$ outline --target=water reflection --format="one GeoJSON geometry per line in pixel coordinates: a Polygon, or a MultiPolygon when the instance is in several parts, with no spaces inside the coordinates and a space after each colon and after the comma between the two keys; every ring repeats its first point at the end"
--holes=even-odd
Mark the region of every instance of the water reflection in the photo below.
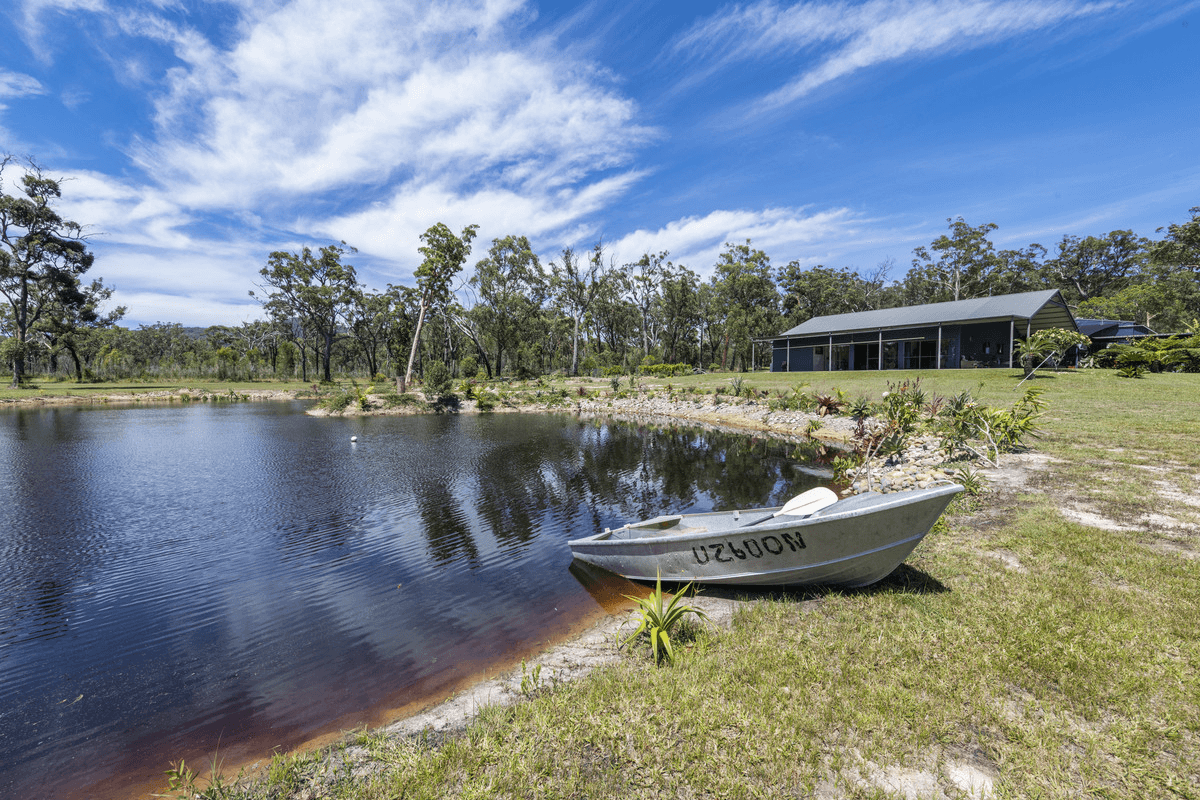
{"type": "Polygon", "coordinates": [[[447,689],[487,664],[521,655],[619,601],[628,584],[571,567],[566,540],[653,514],[777,503],[811,485],[813,479],[793,469],[781,447],[743,437],[676,427],[642,428],[562,417],[515,415],[314,420],[290,404],[23,411],[0,413],[0,493],[0,605],[0,797],[116,796],[135,782],[159,777],[169,758],[203,759],[219,743],[227,758],[257,756],[328,731],[379,720],[378,713],[447,689]]]}

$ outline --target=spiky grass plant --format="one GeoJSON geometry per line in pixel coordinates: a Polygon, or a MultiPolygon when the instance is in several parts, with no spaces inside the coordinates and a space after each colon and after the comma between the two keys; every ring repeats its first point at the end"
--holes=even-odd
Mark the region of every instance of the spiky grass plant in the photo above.
{"type": "Polygon", "coordinates": [[[670,663],[675,659],[671,641],[671,631],[689,614],[696,614],[699,618],[707,620],[707,615],[699,609],[688,605],[680,604],[680,598],[692,587],[691,582],[672,597],[669,603],[664,605],[664,598],[661,583],[661,573],[656,574],[656,587],[649,597],[641,598],[630,595],[624,596],[638,603],[641,614],[640,626],[620,645],[624,647],[644,632],[649,636],[655,663],[664,658],[670,663]]]}

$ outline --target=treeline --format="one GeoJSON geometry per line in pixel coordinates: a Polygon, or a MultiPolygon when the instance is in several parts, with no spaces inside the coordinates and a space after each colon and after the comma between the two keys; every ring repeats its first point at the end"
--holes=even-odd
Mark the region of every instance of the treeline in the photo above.
{"type": "Polygon", "coordinates": [[[1052,250],[1035,243],[1018,250],[998,250],[990,240],[996,224],[972,226],[959,217],[929,247],[917,247],[906,275],[894,279],[890,260],[868,272],[791,262],[778,267],[750,242],[725,244],[708,280],[663,252],[645,254],[632,263],[617,263],[601,241],[585,252],[566,247],[544,264],[523,235],[499,238],[468,268],[476,227],[469,226],[457,234],[439,222],[422,234],[414,286],[389,285],[382,292],[362,286],[351,263],[355,249],[344,244],[270,254],[254,296],[262,302],[266,319],[236,327],[214,326],[196,335],[169,321],[128,329],[117,325],[124,308],[101,314],[98,307],[111,291],[97,282],[85,286],[81,277],[91,263],[77,224],[49,216],[59,188],[34,166],[23,175],[24,199],[0,192],[4,252],[0,253],[0,290],[7,298],[0,351],[18,379],[25,371],[97,380],[145,377],[330,380],[334,375],[411,378],[433,361],[447,365],[455,376],[613,373],[664,364],[742,371],[769,365],[770,345],[761,341],[815,316],[1050,288],[1060,289],[1078,317],[1133,319],[1168,333],[1195,327],[1200,308],[1200,207],[1191,208],[1189,221],[1159,229],[1160,239],[1145,239],[1123,229],[1099,237],[1066,235],[1052,250]],[[59,235],[58,250],[28,246],[35,234],[45,241],[47,229],[59,235]]]}

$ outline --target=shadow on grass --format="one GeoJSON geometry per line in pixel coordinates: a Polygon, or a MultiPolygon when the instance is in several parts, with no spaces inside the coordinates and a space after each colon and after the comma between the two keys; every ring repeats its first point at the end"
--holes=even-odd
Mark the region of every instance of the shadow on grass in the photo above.
{"type": "Polygon", "coordinates": [[[707,595],[737,600],[783,599],[793,602],[801,602],[823,598],[830,595],[841,594],[860,596],[870,596],[882,594],[939,594],[951,591],[951,589],[929,574],[902,563],[888,576],[871,585],[855,588],[845,588],[833,586],[779,586],[771,587],[733,586],[703,586],[702,591],[707,595]]]}
{"type": "MultiPolygon", "coordinates": [[[[772,599],[800,602],[820,599],[832,594],[842,594],[870,596],[880,594],[941,594],[952,590],[929,574],[905,564],[901,565],[885,578],[868,586],[850,589],[828,586],[729,586],[704,584],[698,585],[699,592],[707,596],[740,601],[772,599]]],[[[623,596],[644,594],[644,587],[653,588],[653,582],[631,581],[593,565],[575,559],[569,567],[570,572],[605,610],[611,610],[628,604],[623,596]]],[[[664,580],[663,591],[675,594],[688,585],[664,580]]]]}

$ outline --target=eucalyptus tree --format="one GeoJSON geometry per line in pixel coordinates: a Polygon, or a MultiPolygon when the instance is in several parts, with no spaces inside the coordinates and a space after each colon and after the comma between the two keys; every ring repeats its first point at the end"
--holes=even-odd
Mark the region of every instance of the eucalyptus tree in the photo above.
{"type": "Polygon", "coordinates": [[[646,253],[635,263],[625,265],[625,272],[628,278],[628,292],[640,316],[640,331],[642,342],[642,353],[648,355],[651,351],[651,341],[652,313],[657,304],[659,285],[663,277],[673,269],[673,265],[667,260],[668,252],[664,251],[657,254],[646,253]]]}
{"type": "Polygon", "coordinates": [[[12,155],[0,160],[0,292],[9,303],[12,334],[3,347],[12,367],[12,387],[18,387],[24,376],[30,337],[47,314],[54,312],[65,325],[86,314],[88,305],[96,299],[96,294],[81,286],[81,278],[93,264],[94,256],[87,248],[83,227],[78,223],[63,218],[54,208],[61,197],[60,181],[47,177],[41,167],[30,159],[16,182],[18,189],[10,194],[5,184],[5,173],[15,164],[12,155]]]}
{"type": "Polygon", "coordinates": [[[475,275],[471,279],[471,285],[478,291],[481,302],[476,307],[479,322],[484,334],[491,339],[495,347],[495,371],[498,376],[503,373],[504,353],[514,354],[519,345],[523,328],[538,312],[547,295],[548,286],[539,261],[525,236],[510,236],[494,240],[488,255],[477,263],[475,275]]]}
{"type": "Polygon", "coordinates": [[[393,316],[383,341],[388,360],[398,371],[411,347],[420,305],[420,296],[417,289],[407,286],[388,284],[384,294],[388,299],[393,316]]]}
{"type": "Polygon", "coordinates": [[[711,282],[703,282],[697,288],[698,332],[699,366],[711,365],[717,362],[720,342],[724,336],[724,305],[715,284],[711,282]]]}
{"type": "Polygon", "coordinates": [[[578,374],[580,333],[582,321],[592,306],[603,287],[611,265],[606,265],[602,241],[598,241],[585,259],[585,264],[581,265],[579,256],[569,247],[563,249],[559,259],[551,264],[553,271],[552,284],[554,297],[564,311],[571,318],[573,329],[570,373],[573,377],[578,374]]]}
{"type": "Polygon", "coordinates": [[[242,342],[242,349],[251,365],[256,369],[259,363],[269,363],[273,374],[275,372],[281,337],[281,331],[270,322],[265,320],[258,320],[250,322],[245,322],[239,327],[232,330],[242,342]]]}
{"type": "MultiPolygon", "coordinates": [[[[1189,209],[1190,221],[1179,224],[1173,223],[1166,227],[1167,233],[1163,240],[1151,244],[1148,251],[1154,263],[1166,266],[1172,266],[1200,274],[1200,205],[1189,209]]],[[[1160,227],[1156,231],[1160,233],[1165,229],[1160,227]]]]}
{"type": "Polygon", "coordinates": [[[883,278],[878,272],[866,278],[850,268],[835,269],[821,265],[805,268],[797,261],[792,261],[777,271],[777,284],[782,293],[782,305],[787,325],[794,326],[814,317],[870,310],[876,307],[883,278]]]}
{"type": "Polygon", "coordinates": [[[424,259],[415,273],[420,294],[420,306],[404,378],[400,390],[411,380],[413,365],[420,339],[421,329],[427,312],[432,308],[444,309],[450,298],[450,285],[455,275],[460,271],[471,251],[471,243],[477,234],[478,225],[467,225],[458,237],[444,224],[440,222],[429,228],[420,238],[424,244],[418,248],[424,259]]]}
{"type": "Polygon", "coordinates": [[[259,299],[271,315],[280,319],[296,319],[302,324],[303,330],[317,337],[322,344],[321,354],[324,380],[331,381],[330,362],[333,343],[338,336],[339,327],[347,323],[347,315],[354,301],[358,285],[354,267],[340,262],[347,251],[356,252],[355,248],[330,245],[321,248],[317,257],[308,246],[297,253],[276,250],[269,255],[267,266],[259,271],[266,285],[259,287],[267,294],[260,298],[251,290],[250,295],[259,299]]]}
{"type": "Polygon", "coordinates": [[[998,263],[991,277],[991,283],[995,294],[1024,292],[1052,288],[1058,288],[1057,283],[1048,277],[1045,264],[1046,248],[1039,244],[1034,243],[1024,248],[1000,250],[996,254],[998,263]]]}
{"type": "Polygon", "coordinates": [[[486,372],[489,379],[494,377],[491,361],[488,355],[485,336],[480,319],[482,315],[478,310],[480,306],[475,302],[469,310],[458,304],[452,305],[450,309],[452,321],[456,328],[473,344],[480,359],[483,363],[486,372]]]}
{"type": "MultiPolygon", "coordinates": [[[[1147,277],[1152,278],[1162,292],[1171,298],[1171,308],[1164,313],[1163,325],[1167,331],[1181,331],[1185,329],[1195,329],[1200,321],[1200,205],[1189,209],[1190,221],[1165,227],[1167,236],[1149,246],[1150,263],[1147,270],[1147,277]]],[[[1158,228],[1157,232],[1162,233],[1165,228],[1158,228]]]]}
{"type": "Polygon", "coordinates": [[[1186,323],[1189,317],[1185,302],[1179,302],[1187,296],[1186,287],[1178,282],[1177,273],[1158,280],[1146,279],[1130,285],[1110,295],[1096,296],[1080,302],[1077,308],[1077,316],[1085,318],[1137,321],[1162,332],[1173,332],[1186,323]]]}
{"type": "Polygon", "coordinates": [[[1056,256],[1046,262],[1046,270],[1053,281],[1061,286],[1069,302],[1077,303],[1097,296],[1116,293],[1133,283],[1141,273],[1149,258],[1149,241],[1136,235],[1130,230],[1116,230],[1102,237],[1079,237],[1067,234],[1060,242],[1056,256]]]}
{"type": "Polygon", "coordinates": [[[778,303],[779,295],[771,275],[770,260],[765,252],[751,248],[751,242],[748,238],[744,244],[726,243],[725,249],[718,257],[713,281],[717,296],[723,308],[724,334],[721,365],[725,369],[739,362],[743,371],[751,366],[752,339],[772,335],[779,323],[778,303]]]}
{"type": "Polygon", "coordinates": [[[365,360],[368,373],[372,376],[380,373],[379,354],[380,348],[385,346],[392,329],[396,324],[396,310],[394,306],[394,295],[386,292],[382,293],[358,291],[348,313],[348,326],[365,360]]]}
{"type": "Polygon", "coordinates": [[[628,299],[630,278],[624,271],[613,269],[602,283],[589,314],[598,348],[606,346],[612,358],[622,363],[626,361],[629,345],[636,332],[638,311],[628,299]]]}
{"type": "Polygon", "coordinates": [[[911,268],[906,279],[906,300],[910,303],[929,303],[973,298],[990,294],[993,288],[992,276],[1002,264],[988,235],[999,227],[993,223],[986,223],[977,227],[970,226],[960,217],[948,220],[951,235],[943,235],[930,244],[930,248],[915,247],[911,268]]]}
{"type": "Polygon", "coordinates": [[[664,360],[670,363],[691,362],[691,348],[700,319],[699,286],[699,276],[682,264],[664,275],[660,285],[658,311],[662,326],[662,343],[664,351],[664,360]]]}
{"type": "Polygon", "coordinates": [[[71,299],[79,302],[64,302],[61,297],[56,297],[37,324],[37,330],[46,339],[50,349],[50,372],[55,372],[57,368],[57,354],[62,351],[67,352],[72,359],[76,381],[83,381],[82,363],[79,354],[80,342],[92,331],[109,328],[124,316],[127,310],[125,306],[118,306],[104,313],[100,308],[111,299],[113,289],[103,285],[102,280],[96,279],[86,286],[81,283],[79,289],[80,297],[76,297],[72,292],[71,299]]]}

